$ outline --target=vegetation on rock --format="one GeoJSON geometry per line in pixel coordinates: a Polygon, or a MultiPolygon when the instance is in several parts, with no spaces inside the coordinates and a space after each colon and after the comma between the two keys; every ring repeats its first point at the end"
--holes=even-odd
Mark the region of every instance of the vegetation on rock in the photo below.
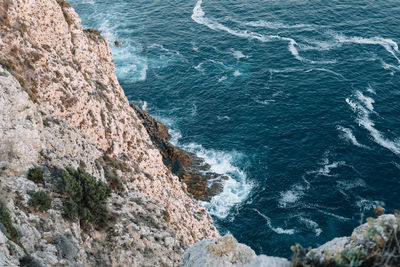
{"type": "Polygon", "coordinates": [[[28,191],[28,195],[29,194],[31,198],[28,202],[29,205],[35,207],[36,210],[41,211],[47,211],[51,206],[51,201],[50,197],[46,192],[42,191],[28,191]]]}
{"type": "Polygon", "coordinates": [[[32,181],[37,184],[43,182],[43,179],[44,175],[43,170],[38,167],[33,167],[28,170],[28,176],[27,174],[28,179],[32,181]]]}
{"type": "Polygon", "coordinates": [[[106,199],[110,196],[111,190],[105,183],[95,180],[97,179],[78,167],[77,171],[72,168],[68,167],[62,171],[62,180],[59,186],[60,191],[68,195],[68,199],[64,201],[64,214],[67,218],[72,219],[78,218],[82,221],[87,221],[96,225],[101,226],[107,223],[108,219],[108,211],[106,205],[106,199]]]}
{"type": "Polygon", "coordinates": [[[346,266],[355,267],[384,266],[400,266],[400,217],[393,217],[396,219],[391,219],[387,221],[372,218],[368,218],[365,230],[359,242],[355,236],[350,237],[354,243],[350,246],[345,246],[342,250],[332,254],[328,253],[322,261],[320,258],[310,258],[308,255],[306,250],[300,245],[292,246],[291,248],[293,252],[292,262],[292,266],[299,267],[317,267],[321,266],[342,267],[346,266]]]}
{"type": "Polygon", "coordinates": [[[4,226],[2,227],[0,227],[0,231],[4,227],[5,231],[5,233],[4,233],[7,237],[9,239],[18,244],[19,233],[18,232],[14,226],[13,227],[12,219],[6,205],[3,200],[0,200],[0,226],[4,226]]]}
{"type": "Polygon", "coordinates": [[[43,266],[38,260],[31,256],[26,255],[20,259],[20,266],[23,267],[43,267],[43,266]]]}

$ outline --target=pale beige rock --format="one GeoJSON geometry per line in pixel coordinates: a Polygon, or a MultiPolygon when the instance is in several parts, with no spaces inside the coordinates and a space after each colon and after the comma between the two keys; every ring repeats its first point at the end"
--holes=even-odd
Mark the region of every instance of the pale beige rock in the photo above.
{"type": "Polygon", "coordinates": [[[400,219],[392,214],[385,215],[382,215],[375,219],[356,227],[353,231],[351,237],[344,237],[336,238],[314,249],[307,253],[306,259],[310,261],[323,263],[340,255],[344,251],[353,249],[367,251],[373,251],[375,248],[378,240],[374,239],[375,235],[380,238],[381,238],[383,243],[388,240],[389,236],[385,229],[398,229],[400,223],[400,219]],[[370,232],[369,230],[374,230],[370,232]]]}
{"type": "Polygon", "coordinates": [[[212,240],[203,240],[198,242],[193,246],[186,250],[183,256],[183,266],[186,267],[289,267],[290,263],[287,259],[275,257],[269,257],[265,255],[261,255],[257,256],[251,248],[243,244],[237,242],[237,240],[231,235],[226,235],[226,236],[212,240]]]}
{"type": "MultiPolygon", "coordinates": [[[[111,53],[106,41],[94,31],[83,32],[80,19],[72,8],[62,0],[0,0],[0,64],[9,71],[0,68],[0,153],[1,181],[0,188],[2,197],[7,199],[12,216],[16,219],[22,243],[31,254],[43,263],[50,265],[80,266],[98,264],[133,266],[173,265],[180,262],[180,255],[186,247],[201,239],[219,237],[210,217],[201,205],[187,194],[178,178],[170,173],[163,163],[160,153],[154,146],[136,114],[130,106],[117,80],[111,53]],[[61,215],[62,201],[52,190],[53,178],[48,167],[77,167],[84,163],[87,171],[106,182],[110,175],[106,172],[113,170],[122,187],[111,196],[108,206],[114,213],[115,222],[110,229],[86,233],[81,230],[78,224],[67,221],[61,215]],[[28,197],[26,190],[40,188],[25,178],[28,168],[37,164],[45,170],[46,176],[42,189],[49,192],[54,198],[52,209],[43,214],[30,214],[26,212],[28,197]],[[56,233],[71,235],[72,242],[80,251],[73,261],[61,258],[52,242],[56,233]],[[23,198],[17,206],[15,192],[23,198]]],[[[18,255],[11,259],[18,262],[18,255]]]]}
{"type": "Polygon", "coordinates": [[[202,207],[185,193],[177,177],[171,175],[163,163],[160,153],[154,146],[136,114],[130,106],[117,80],[111,52],[105,39],[95,33],[83,32],[79,17],[69,5],[62,0],[25,0],[11,1],[0,0],[0,5],[6,6],[6,20],[9,26],[2,24],[1,29],[2,37],[0,61],[15,71],[16,76],[20,76],[27,91],[32,91],[31,95],[42,106],[47,106],[51,115],[65,119],[68,126],[79,129],[81,133],[92,139],[97,148],[115,157],[122,157],[130,159],[126,164],[138,166],[140,173],[127,177],[126,189],[131,190],[138,190],[161,202],[170,214],[175,214],[170,217],[171,222],[179,227],[177,234],[187,245],[203,238],[210,238],[218,235],[210,218],[202,207]],[[199,220],[192,214],[199,214],[199,220]]]}

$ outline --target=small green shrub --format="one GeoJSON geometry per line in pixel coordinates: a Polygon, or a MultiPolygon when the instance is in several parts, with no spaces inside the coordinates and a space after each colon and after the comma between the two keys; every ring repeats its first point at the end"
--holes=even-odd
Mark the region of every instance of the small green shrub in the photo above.
{"type": "Polygon", "coordinates": [[[62,171],[62,180],[59,187],[62,192],[68,195],[68,200],[64,201],[64,214],[67,218],[72,219],[78,218],[82,221],[86,221],[101,226],[107,223],[108,219],[108,213],[106,205],[106,201],[111,192],[110,188],[104,183],[100,181],[96,181],[96,178],[79,168],[75,170],[72,168],[68,167],[62,171]]]}
{"type": "Polygon", "coordinates": [[[20,259],[20,267],[44,267],[37,259],[31,256],[26,255],[20,259]]]}
{"type": "Polygon", "coordinates": [[[0,200],[0,222],[4,227],[6,229],[6,233],[5,234],[7,237],[9,239],[16,243],[18,243],[19,234],[15,227],[13,226],[11,217],[4,201],[0,200]]]}
{"type": "Polygon", "coordinates": [[[342,252],[338,257],[334,259],[334,262],[339,266],[360,267],[363,263],[367,255],[363,250],[354,248],[350,248],[352,249],[347,249],[342,252]]]}
{"type": "Polygon", "coordinates": [[[38,167],[33,167],[28,170],[28,176],[27,174],[28,179],[32,181],[37,184],[43,182],[43,179],[44,175],[43,170],[38,167]]]}
{"type": "Polygon", "coordinates": [[[42,191],[36,191],[38,192],[32,191],[28,191],[28,195],[29,194],[31,198],[28,202],[29,205],[35,207],[35,209],[44,212],[42,211],[47,211],[51,206],[51,200],[49,196],[46,192],[42,191]]]}

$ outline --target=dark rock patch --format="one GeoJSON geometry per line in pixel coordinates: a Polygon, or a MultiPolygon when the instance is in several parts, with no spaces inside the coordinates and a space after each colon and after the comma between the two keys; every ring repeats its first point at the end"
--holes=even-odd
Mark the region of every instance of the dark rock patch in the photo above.
{"type": "Polygon", "coordinates": [[[172,173],[176,175],[187,185],[188,191],[194,198],[204,201],[210,201],[212,197],[216,195],[222,191],[223,187],[222,183],[227,177],[214,173],[210,171],[210,166],[194,154],[186,151],[175,146],[169,142],[171,137],[168,132],[168,128],[163,124],[154,119],[147,111],[141,109],[132,103],[131,107],[135,110],[151,138],[152,141],[161,153],[164,164],[170,169],[172,173]],[[214,180],[212,184],[208,184],[210,180],[214,180]]]}

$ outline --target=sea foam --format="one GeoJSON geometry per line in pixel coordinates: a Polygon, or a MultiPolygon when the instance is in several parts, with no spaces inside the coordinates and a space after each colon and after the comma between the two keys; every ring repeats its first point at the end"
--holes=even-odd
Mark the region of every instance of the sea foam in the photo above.
{"type": "Polygon", "coordinates": [[[248,180],[246,172],[237,165],[238,162],[243,162],[244,157],[241,153],[233,151],[228,152],[205,148],[201,145],[196,143],[181,143],[182,134],[177,128],[174,120],[170,118],[158,117],[157,119],[169,127],[169,132],[171,136],[170,142],[175,145],[195,154],[198,157],[203,159],[210,167],[210,171],[222,176],[226,176],[229,179],[223,181],[223,191],[219,194],[213,197],[210,202],[202,202],[203,205],[211,215],[224,219],[228,216],[230,211],[234,206],[243,202],[247,199],[254,185],[248,180]]]}
{"type": "Polygon", "coordinates": [[[304,194],[304,192],[306,189],[306,187],[300,184],[295,184],[297,185],[292,186],[292,188],[286,191],[284,191],[280,193],[280,197],[278,201],[279,205],[279,207],[285,208],[292,204],[296,203],[304,194]]]}
{"type": "Polygon", "coordinates": [[[346,101],[348,104],[357,115],[356,121],[358,122],[359,126],[361,126],[367,130],[373,138],[376,143],[388,149],[396,154],[400,154],[400,139],[391,140],[385,137],[384,134],[375,128],[375,124],[370,117],[374,110],[373,104],[374,100],[370,97],[365,96],[363,93],[357,90],[355,93],[355,97],[351,98],[346,98],[346,101]]]}
{"type": "Polygon", "coordinates": [[[245,55],[240,51],[232,49],[233,50],[231,50],[234,57],[238,60],[243,59],[241,58],[245,58],[249,57],[245,55]]]}
{"type": "MultiPolygon", "coordinates": [[[[254,32],[248,30],[234,29],[228,27],[214,19],[206,17],[201,5],[203,0],[198,0],[193,10],[192,19],[199,24],[204,25],[213,30],[219,31],[223,31],[241,38],[254,39],[263,42],[270,42],[275,40],[279,40],[288,42],[288,49],[295,58],[300,61],[312,64],[331,64],[336,62],[336,60],[315,61],[302,57],[299,52],[299,49],[304,51],[311,50],[326,51],[341,46],[346,43],[360,44],[379,45],[383,47],[388,52],[400,63],[398,45],[391,39],[379,37],[375,37],[367,38],[355,36],[347,36],[331,31],[327,32],[327,36],[332,36],[333,40],[319,40],[303,39],[304,42],[311,45],[299,44],[293,38],[287,37],[282,37],[278,35],[265,35],[254,32]]],[[[240,22],[241,25],[256,27],[262,27],[274,29],[285,28],[299,28],[310,27],[314,29],[311,25],[306,25],[302,24],[298,25],[288,25],[277,22],[270,22],[259,20],[261,21],[244,22],[240,22]]],[[[387,63],[386,66],[390,66],[387,63]]]]}
{"type": "Polygon", "coordinates": [[[292,235],[296,232],[295,231],[294,229],[284,229],[280,227],[273,227],[271,221],[271,219],[262,213],[257,210],[258,209],[253,209],[253,210],[266,220],[268,227],[273,231],[278,234],[285,234],[292,235]]]}
{"type": "Polygon", "coordinates": [[[334,36],[337,42],[342,43],[366,44],[373,45],[379,45],[381,46],[388,52],[400,63],[400,60],[398,56],[400,53],[398,48],[398,44],[391,39],[384,38],[380,37],[365,38],[363,37],[353,36],[349,37],[341,34],[334,34],[334,36]]]}
{"type": "Polygon", "coordinates": [[[286,29],[305,28],[312,28],[312,25],[304,24],[296,24],[292,25],[286,24],[279,22],[274,22],[262,20],[259,20],[255,21],[244,22],[241,24],[248,26],[256,27],[260,27],[274,29],[286,29]]]}
{"type": "Polygon", "coordinates": [[[315,235],[318,236],[322,233],[322,230],[316,222],[308,218],[300,217],[299,216],[299,221],[303,223],[307,228],[312,230],[313,232],[314,230],[315,235]]]}
{"type": "Polygon", "coordinates": [[[338,129],[341,133],[340,137],[345,140],[349,142],[358,147],[364,148],[368,148],[367,146],[359,143],[353,133],[351,129],[343,127],[339,125],[338,127],[337,125],[337,131],[338,129]]]}
{"type": "MultiPolygon", "coordinates": [[[[263,42],[269,42],[277,40],[284,41],[288,42],[288,49],[295,58],[300,61],[304,61],[310,63],[322,63],[315,61],[309,60],[301,57],[296,47],[297,44],[295,40],[291,38],[283,37],[276,35],[265,35],[249,31],[249,30],[232,29],[213,19],[205,17],[205,14],[202,8],[202,0],[198,0],[195,6],[191,17],[196,23],[207,26],[209,28],[216,31],[224,31],[228,33],[241,38],[252,39],[257,40],[263,42]]],[[[325,63],[332,63],[330,62],[322,62],[325,63]]]]}

